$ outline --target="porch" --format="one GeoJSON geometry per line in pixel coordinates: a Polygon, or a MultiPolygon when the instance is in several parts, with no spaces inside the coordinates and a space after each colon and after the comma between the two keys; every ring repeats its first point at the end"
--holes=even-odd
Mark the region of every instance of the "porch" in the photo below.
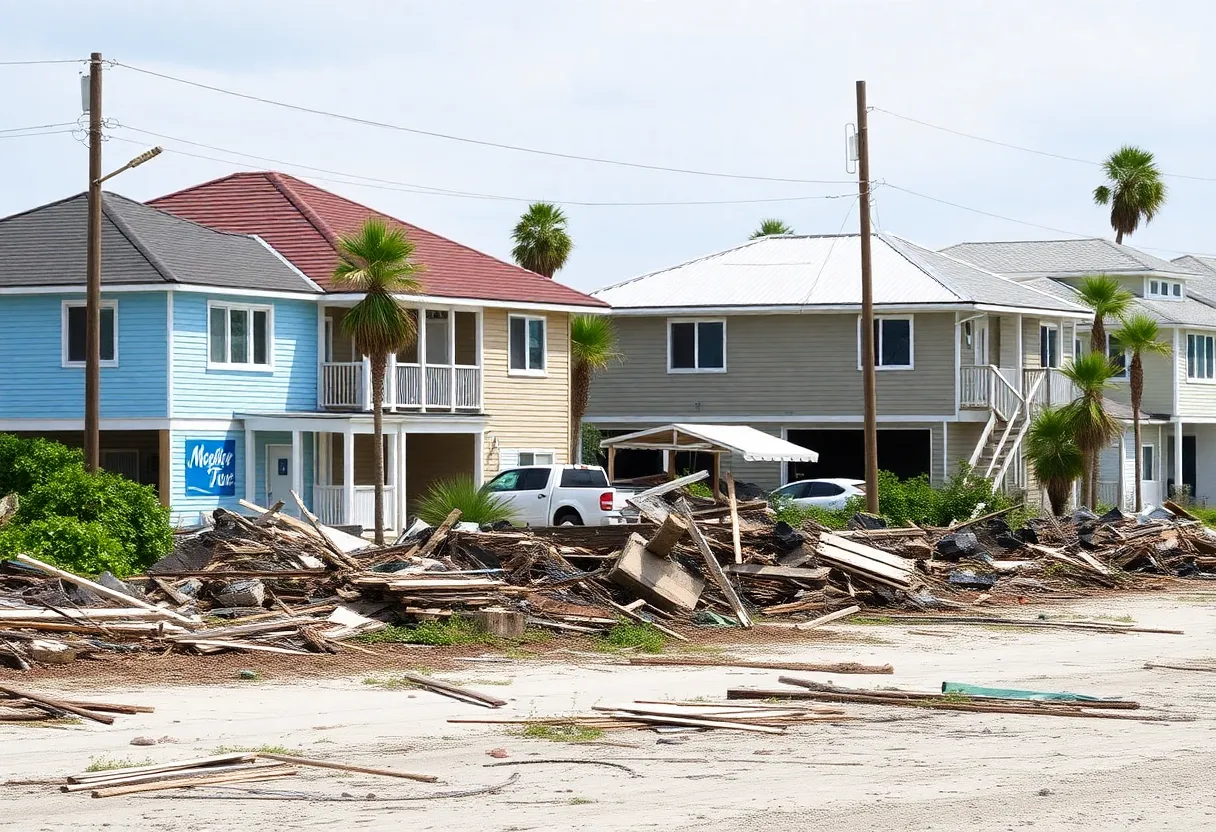
{"type": "Polygon", "coordinates": [[[1078,397],[1076,387],[1059,368],[1026,367],[1020,370],[1015,367],[999,367],[995,365],[965,366],[959,368],[959,407],[965,409],[995,410],[1002,413],[1012,413],[1022,399],[1032,408],[1054,407],[1066,404],[1078,397]]]}
{"type": "MultiPolygon", "coordinates": [[[[429,412],[480,412],[482,405],[482,324],[480,312],[422,307],[410,310],[417,333],[416,342],[400,353],[389,356],[385,378],[384,407],[390,410],[429,412]]],[[[321,319],[322,361],[319,368],[318,406],[323,409],[371,411],[371,365],[366,357],[356,354],[353,342],[341,326],[347,309],[330,306],[324,308],[321,319]]]]}

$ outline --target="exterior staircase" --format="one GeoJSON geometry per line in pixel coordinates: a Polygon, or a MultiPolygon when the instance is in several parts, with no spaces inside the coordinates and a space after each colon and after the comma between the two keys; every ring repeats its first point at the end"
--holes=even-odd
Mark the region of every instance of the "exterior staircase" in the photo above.
{"type": "Polygon", "coordinates": [[[1024,394],[1008,382],[996,367],[989,367],[990,374],[987,386],[990,416],[969,461],[973,475],[982,476],[992,481],[994,489],[1003,487],[1010,469],[1019,457],[1022,442],[1032,422],[1038,394],[1047,375],[1041,374],[1028,378],[1024,394]]]}

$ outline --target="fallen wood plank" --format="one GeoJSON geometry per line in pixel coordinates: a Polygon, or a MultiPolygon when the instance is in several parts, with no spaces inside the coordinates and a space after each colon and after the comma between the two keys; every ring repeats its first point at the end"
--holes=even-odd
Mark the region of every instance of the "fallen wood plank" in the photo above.
{"type": "Polygon", "coordinates": [[[245,650],[249,651],[299,655],[316,655],[307,651],[246,642],[215,639],[194,638],[192,639],[178,639],[175,643],[186,644],[198,647],[204,647],[245,650]]]}
{"type": "Polygon", "coordinates": [[[285,505],[284,501],[280,499],[257,518],[251,522],[254,527],[260,527],[268,524],[273,521],[278,514],[285,505]]]}
{"type": "Polygon", "coordinates": [[[1182,506],[1171,500],[1167,500],[1163,502],[1162,507],[1176,515],[1192,521],[1199,522],[1200,518],[1194,515],[1182,506]]]}
{"type": "Polygon", "coordinates": [[[152,583],[169,597],[172,601],[180,606],[186,605],[195,600],[175,589],[168,581],[156,576],[147,577],[152,583]]]}
{"type": "Polygon", "coordinates": [[[157,617],[171,620],[190,629],[197,628],[201,622],[173,611],[158,607],[133,597],[126,593],[117,591],[48,564],[24,554],[17,554],[13,560],[39,570],[44,573],[84,588],[100,596],[127,606],[133,606],[154,614],[157,617]]]}
{"type": "Polygon", "coordinates": [[[208,571],[204,570],[165,572],[160,572],[148,577],[154,580],[196,577],[212,579],[241,578],[292,579],[316,577],[323,577],[330,574],[330,569],[281,569],[251,570],[236,569],[208,571]]]}
{"type": "Polygon", "coordinates": [[[434,531],[417,554],[418,558],[428,557],[446,540],[450,533],[452,528],[458,521],[462,513],[460,509],[454,508],[434,531]]]}
{"type": "Polygon", "coordinates": [[[29,621],[45,620],[49,622],[62,621],[66,618],[70,620],[79,620],[87,623],[89,619],[100,621],[127,621],[131,620],[148,621],[159,621],[165,619],[157,612],[139,608],[120,609],[118,608],[96,608],[55,610],[41,609],[12,609],[0,608],[0,622],[7,622],[16,620],[29,621]]]}
{"type": "Polygon", "coordinates": [[[710,548],[708,543],[692,516],[688,502],[681,498],[677,507],[679,512],[688,521],[690,534],[704,561],[712,578],[724,594],[741,627],[748,629],[752,628],[753,622],[710,548]]]}
{"type": "Polygon", "coordinates": [[[1022,508],[1023,502],[1018,504],[979,516],[960,523],[951,524],[948,528],[952,532],[959,530],[1008,513],[1016,509],[1022,508]]]}
{"type": "Polygon", "coordinates": [[[683,476],[633,495],[632,499],[656,497],[708,478],[710,472],[703,470],[692,474],[683,476]]]}
{"type": "Polygon", "coordinates": [[[96,788],[90,795],[94,798],[101,798],[173,789],[254,781],[278,778],[295,775],[299,771],[280,764],[263,766],[254,766],[245,771],[207,776],[196,776],[156,782],[96,788]]]}
{"type": "Polygon", "coordinates": [[[424,675],[411,672],[403,672],[402,677],[418,686],[434,692],[493,708],[501,707],[509,703],[504,700],[444,682],[424,675]]]}
{"type": "Polygon", "coordinates": [[[701,667],[733,667],[755,669],[788,670],[807,672],[823,672],[847,674],[893,674],[893,668],[890,664],[880,665],[865,665],[853,662],[820,663],[740,660],[727,658],[681,656],[633,656],[628,659],[630,665],[701,667]]]}
{"type": "Polygon", "coordinates": [[[975,616],[932,616],[895,614],[887,612],[882,615],[894,624],[909,623],[920,625],[945,624],[1014,626],[1036,628],[1054,628],[1113,633],[1145,633],[1183,635],[1184,631],[1180,630],[1121,626],[1096,622],[1078,622],[975,616]]]}
{"type": "Polygon", "coordinates": [[[0,692],[6,693],[11,696],[27,700],[35,706],[53,715],[58,716],[66,712],[93,721],[108,725],[113,724],[115,718],[76,706],[69,702],[30,692],[22,688],[15,687],[4,683],[0,683],[0,692]]]}
{"type": "Polygon", "coordinates": [[[798,580],[816,583],[826,582],[830,571],[829,567],[807,568],[734,563],[723,567],[724,571],[731,574],[760,578],[798,580]]]}
{"type": "Polygon", "coordinates": [[[252,762],[257,754],[240,752],[209,756],[162,764],[153,764],[92,772],[85,772],[67,777],[67,783],[81,783],[107,779],[107,777],[181,770],[240,762],[252,762]]]}
{"type": "Polygon", "coordinates": [[[632,720],[649,723],[743,731],[752,733],[781,734],[785,733],[785,728],[777,727],[719,720],[685,717],[647,714],[633,710],[623,711],[619,709],[602,706],[593,706],[593,710],[605,711],[632,720]]]}
{"type": "Polygon", "coordinates": [[[300,497],[294,490],[289,490],[290,494],[297,505],[302,515],[320,538],[331,555],[337,566],[355,569],[359,568],[358,564],[349,557],[326,532],[316,515],[309,511],[300,497]]]}
{"type": "Polygon", "coordinates": [[[1139,703],[1131,700],[1098,698],[1066,694],[1053,695],[1075,698],[1049,698],[1053,694],[1044,694],[1031,691],[1002,691],[998,689],[982,689],[992,691],[986,694],[974,693],[958,688],[969,687],[964,684],[944,682],[940,691],[925,692],[900,689],[862,689],[848,688],[783,675],[779,677],[778,682],[821,692],[870,696],[905,701],[938,701],[948,694],[948,701],[958,702],[993,703],[1070,705],[1074,707],[1125,710],[1136,710],[1140,708],[1139,703]],[[1024,696],[992,695],[996,692],[1029,694],[1024,696]]]}
{"type": "Polygon", "coordinates": [[[257,757],[294,765],[330,769],[351,772],[407,779],[419,782],[433,783],[438,781],[438,777],[433,775],[415,773],[376,768],[372,768],[334,762],[273,753],[258,753],[257,757]]]}
{"type": "Polygon", "coordinates": [[[1176,664],[1154,663],[1145,663],[1145,669],[1168,669],[1188,671],[1209,672],[1216,673],[1216,665],[1194,665],[1176,664]]]}
{"type": "Polygon", "coordinates": [[[902,572],[913,572],[915,568],[915,562],[907,558],[852,540],[847,539],[834,534],[824,532],[820,537],[820,544],[826,543],[830,546],[894,568],[902,572]]]}
{"type": "Polygon", "coordinates": [[[207,776],[233,772],[251,770],[256,764],[252,761],[209,766],[190,769],[132,774],[100,778],[96,780],[60,786],[60,792],[70,793],[114,786],[136,784],[178,779],[188,776],[207,776]]]}
{"type": "Polygon", "coordinates": [[[531,625],[545,627],[562,631],[576,632],[586,634],[599,634],[604,632],[605,628],[595,628],[566,624],[535,617],[529,617],[528,622],[531,625]]]}
{"type": "Polygon", "coordinates": [[[743,562],[739,526],[738,509],[734,479],[732,473],[728,472],[726,476],[729,510],[731,526],[732,544],[734,552],[735,564],[740,566],[743,562]]]}
{"type": "Polygon", "coordinates": [[[799,630],[810,630],[847,617],[857,613],[861,611],[861,606],[854,605],[849,607],[829,613],[807,622],[798,623],[794,625],[794,629],[799,630]]]}

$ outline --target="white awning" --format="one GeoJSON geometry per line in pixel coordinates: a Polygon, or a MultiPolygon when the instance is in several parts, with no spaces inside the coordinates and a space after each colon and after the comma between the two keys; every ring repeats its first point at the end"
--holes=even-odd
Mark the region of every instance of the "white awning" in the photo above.
{"type": "Polygon", "coordinates": [[[619,448],[716,453],[739,453],[747,462],[817,462],[818,453],[748,426],[740,425],[718,425],[677,423],[605,439],[601,443],[602,448],[619,448]]]}

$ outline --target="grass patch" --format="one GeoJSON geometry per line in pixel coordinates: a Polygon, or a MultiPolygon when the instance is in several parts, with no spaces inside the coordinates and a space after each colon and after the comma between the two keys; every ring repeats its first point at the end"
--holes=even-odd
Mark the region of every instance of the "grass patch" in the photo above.
{"type": "Polygon", "coordinates": [[[390,626],[374,632],[356,636],[351,640],[367,644],[399,643],[404,644],[422,644],[436,646],[448,646],[492,643],[491,637],[475,628],[470,620],[459,616],[453,616],[443,621],[435,620],[422,622],[415,626],[390,626]]]}
{"type": "Polygon", "coordinates": [[[104,756],[91,758],[90,765],[84,770],[87,772],[99,772],[134,767],[150,765],[154,764],[154,761],[150,759],[139,760],[127,759],[109,758],[104,756]]]}
{"type": "Polygon", "coordinates": [[[567,804],[572,806],[579,805],[587,805],[594,804],[598,801],[585,797],[577,796],[569,799],[567,804]]]}
{"type": "Polygon", "coordinates": [[[263,754],[274,754],[294,756],[299,756],[303,754],[303,750],[289,748],[282,745],[263,744],[258,746],[231,746],[221,745],[212,750],[211,755],[218,755],[244,753],[263,754]]]}
{"type": "Polygon", "coordinates": [[[1186,509],[1201,521],[1207,526],[1216,527],[1216,508],[1202,508],[1193,506],[1186,509]]]}
{"type": "Polygon", "coordinates": [[[415,689],[419,686],[414,682],[402,677],[389,677],[385,678],[373,677],[362,679],[362,685],[377,687],[386,690],[411,689],[415,689]]]}
{"type": "Polygon", "coordinates": [[[653,654],[661,653],[666,647],[667,637],[660,631],[651,625],[620,621],[599,639],[599,647],[607,651],[634,649],[653,654]]]}
{"type": "Polygon", "coordinates": [[[517,736],[526,738],[559,742],[576,743],[593,741],[602,737],[604,733],[603,729],[583,726],[571,723],[553,724],[536,722],[527,724],[517,731],[512,733],[517,736]]]}
{"type": "Polygon", "coordinates": [[[893,625],[900,624],[894,618],[883,616],[855,616],[848,618],[848,624],[856,624],[872,626],[893,625]]]}

